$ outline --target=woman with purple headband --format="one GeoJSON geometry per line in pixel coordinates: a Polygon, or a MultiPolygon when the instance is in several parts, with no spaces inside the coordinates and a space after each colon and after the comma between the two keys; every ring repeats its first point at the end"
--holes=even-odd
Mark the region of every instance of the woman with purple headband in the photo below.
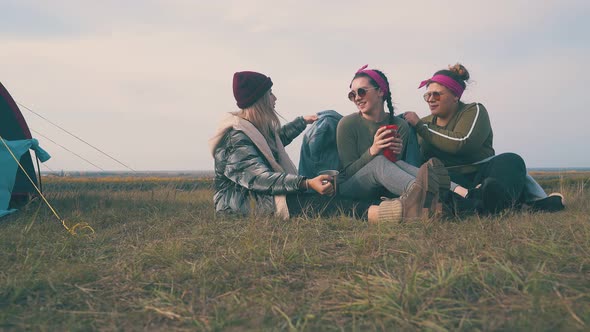
{"type": "Polygon", "coordinates": [[[449,177],[441,162],[435,159],[430,160],[419,169],[401,160],[392,161],[383,155],[388,150],[398,156],[402,155],[409,130],[408,124],[401,118],[394,116],[394,109],[387,77],[380,70],[370,69],[365,65],[356,72],[351,82],[348,97],[356,105],[358,112],[346,116],[340,120],[337,129],[337,142],[338,152],[342,166],[339,195],[355,199],[374,199],[383,196],[401,196],[399,200],[385,201],[380,206],[385,210],[388,204],[401,204],[405,218],[420,218],[433,216],[441,211],[440,194],[449,190],[449,177]],[[392,131],[385,125],[397,125],[399,137],[392,136],[392,131]],[[385,113],[384,103],[386,103],[390,114],[385,113]]]}
{"type": "MultiPolygon", "coordinates": [[[[545,198],[532,203],[526,198],[526,191],[532,178],[528,178],[525,163],[521,157],[513,153],[504,153],[496,156],[493,146],[493,134],[488,113],[485,107],[479,103],[463,103],[461,98],[470,76],[466,68],[459,63],[446,70],[437,71],[432,77],[421,82],[419,88],[426,86],[426,92],[423,97],[428,104],[431,114],[421,119],[413,112],[407,112],[403,115],[410,125],[415,127],[423,156],[427,158],[436,157],[444,163],[453,182],[451,190],[463,197],[481,202],[480,212],[494,213],[518,205],[527,201],[536,209],[551,211],[563,209],[561,194],[547,196],[542,190],[540,196],[545,198]]],[[[536,189],[540,188],[537,183],[536,189]]]]}
{"type": "MultiPolygon", "coordinates": [[[[399,222],[408,216],[408,210],[403,210],[402,200],[390,200],[375,206],[371,200],[347,200],[334,195],[334,188],[331,175],[320,175],[313,178],[298,175],[295,167],[284,148],[310,124],[317,120],[317,115],[308,115],[281,126],[275,107],[277,99],[272,90],[273,83],[270,77],[257,72],[244,71],[233,74],[233,93],[239,110],[231,113],[221,122],[215,134],[209,141],[210,150],[215,162],[215,191],[213,199],[216,213],[223,215],[251,216],[272,215],[285,219],[292,217],[318,216],[329,217],[344,214],[364,220],[370,223],[399,222]]],[[[419,196],[416,189],[412,197],[419,196]]]]}

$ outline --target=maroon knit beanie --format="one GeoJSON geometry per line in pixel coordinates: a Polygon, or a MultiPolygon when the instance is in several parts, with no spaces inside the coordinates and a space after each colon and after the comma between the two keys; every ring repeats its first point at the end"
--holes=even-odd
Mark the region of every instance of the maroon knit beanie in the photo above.
{"type": "Polygon", "coordinates": [[[237,106],[241,109],[244,109],[252,105],[270,89],[273,84],[270,78],[260,73],[249,71],[245,71],[241,72],[236,72],[233,77],[233,93],[237,102],[237,106]]]}

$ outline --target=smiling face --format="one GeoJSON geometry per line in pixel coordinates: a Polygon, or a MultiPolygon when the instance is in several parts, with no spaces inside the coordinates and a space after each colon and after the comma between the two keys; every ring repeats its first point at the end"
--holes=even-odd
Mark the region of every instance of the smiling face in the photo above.
{"type": "Polygon", "coordinates": [[[270,96],[269,95],[270,99],[270,100],[272,107],[272,109],[275,110],[276,108],[275,109],[277,98],[272,91],[272,89],[269,90],[270,96]]]}
{"type": "Polygon", "coordinates": [[[362,114],[371,115],[375,115],[383,111],[383,93],[381,90],[377,89],[370,83],[370,79],[366,77],[358,77],[352,81],[351,86],[351,90],[355,92],[356,95],[352,101],[354,102],[358,109],[362,114]],[[362,97],[357,93],[359,88],[365,89],[366,94],[362,97]]]}
{"type": "Polygon", "coordinates": [[[427,90],[425,96],[426,101],[428,104],[432,115],[437,116],[441,118],[447,118],[453,115],[457,108],[459,98],[454,95],[449,89],[442,85],[438,83],[433,82],[428,85],[427,90]]]}

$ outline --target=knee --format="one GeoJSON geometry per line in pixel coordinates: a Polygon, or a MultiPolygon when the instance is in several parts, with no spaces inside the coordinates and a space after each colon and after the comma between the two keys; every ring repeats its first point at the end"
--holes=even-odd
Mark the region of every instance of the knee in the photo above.
{"type": "Polygon", "coordinates": [[[370,163],[379,169],[380,169],[386,165],[387,164],[391,164],[392,162],[387,159],[384,155],[380,154],[379,154],[372,159],[370,163]]]}
{"type": "Polygon", "coordinates": [[[517,154],[508,152],[510,153],[505,153],[498,155],[494,158],[503,163],[507,165],[510,165],[516,169],[522,172],[526,173],[526,166],[525,162],[521,156],[517,154]]]}
{"type": "Polygon", "coordinates": [[[373,176],[375,180],[381,183],[390,168],[393,167],[397,168],[398,166],[394,163],[389,160],[383,155],[379,155],[374,157],[372,161],[368,164],[372,172],[370,172],[373,176]]]}

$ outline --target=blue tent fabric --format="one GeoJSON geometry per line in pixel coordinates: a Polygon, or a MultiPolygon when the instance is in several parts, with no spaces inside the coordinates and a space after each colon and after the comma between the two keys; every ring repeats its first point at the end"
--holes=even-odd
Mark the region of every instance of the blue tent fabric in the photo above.
{"type": "MultiPolygon", "coordinates": [[[[9,205],[17,171],[18,165],[11,154],[6,148],[4,144],[0,143],[0,218],[17,210],[9,210],[7,209],[9,205]]],[[[3,140],[12,152],[16,158],[20,160],[21,156],[26,153],[29,149],[33,149],[41,162],[47,161],[50,157],[48,153],[40,147],[38,141],[35,139],[29,139],[25,140],[19,140],[11,141],[3,140]]]]}

